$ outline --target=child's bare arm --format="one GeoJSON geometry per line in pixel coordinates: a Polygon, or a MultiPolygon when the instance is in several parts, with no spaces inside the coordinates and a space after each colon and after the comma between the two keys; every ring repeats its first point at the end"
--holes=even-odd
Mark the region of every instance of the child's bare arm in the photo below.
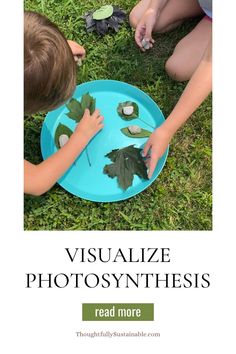
{"type": "Polygon", "coordinates": [[[206,51],[204,56],[195,72],[186,87],[178,102],[173,110],[163,125],[168,132],[173,135],[180,127],[192,114],[196,110],[209,94],[212,89],[212,71],[211,48],[211,42],[206,51]]]}
{"type": "Polygon", "coordinates": [[[68,142],[59,150],[53,155],[38,165],[34,165],[27,161],[24,164],[24,193],[30,194],[38,196],[48,191],[73,163],[83,150],[93,136],[103,128],[103,118],[97,109],[91,116],[87,109],[84,116],[78,125],[75,131],[71,136],[68,142]]]}
{"type": "Polygon", "coordinates": [[[144,149],[144,156],[147,155],[149,150],[151,150],[151,155],[149,169],[149,178],[151,177],[158,161],[165,151],[171,139],[176,132],[188,119],[192,114],[200,105],[210,93],[212,89],[212,53],[211,43],[209,43],[208,47],[198,67],[186,87],[178,102],[164,123],[152,133],[144,149]]]}

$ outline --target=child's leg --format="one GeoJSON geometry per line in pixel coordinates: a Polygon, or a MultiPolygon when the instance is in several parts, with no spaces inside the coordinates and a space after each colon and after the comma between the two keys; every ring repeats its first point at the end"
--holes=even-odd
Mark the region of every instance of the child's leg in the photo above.
{"type": "Polygon", "coordinates": [[[131,11],[129,15],[129,20],[130,24],[133,28],[137,28],[136,27],[142,17],[149,7],[151,0],[141,0],[141,1],[137,3],[137,4],[131,11]]]}
{"type": "Polygon", "coordinates": [[[212,27],[212,22],[205,17],[204,17],[193,30],[178,43],[171,57],[167,61],[165,67],[167,72],[172,79],[179,81],[185,81],[190,79],[200,62],[204,54],[208,44],[211,37],[212,27]]]}
{"type": "MultiPolygon", "coordinates": [[[[168,0],[164,6],[161,10],[157,20],[157,22],[154,28],[154,32],[165,32],[170,30],[174,28],[182,22],[182,20],[196,16],[202,14],[203,12],[197,0],[168,0]]],[[[141,0],[133,9],[130,14],[130,22],[131,26],[135,28],[143,15],[149,7],[151,0],[141,0]]]]}

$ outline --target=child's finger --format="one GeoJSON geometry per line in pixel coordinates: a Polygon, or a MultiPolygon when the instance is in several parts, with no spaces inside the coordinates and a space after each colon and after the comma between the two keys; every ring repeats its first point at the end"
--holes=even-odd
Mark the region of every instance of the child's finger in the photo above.
{"type": "Polygon", "coordinates": [[[151,144],[150,140],[148,140],[143,150],[143,154],[142,152],[143,157],[146,157],[150,149],[151,145],[151,144]]]}
{"type": "Polygon", "coordinates": [[[98,122],[99,123],[103,121],[104,119],[104,117],[102,116],[98,116],[97,120],[98,122]]]}
{"type": "Polygon", "coordinates": [[[97,124],[96,131],[98,132],[104,128],[104,124],[99,124],[98,126],[97,124]]]}
{"type": "Polygon", "coordinates": [[[137,36],[135,33],[135,41],[139,48],[142,49],[143,49],[142,46],[141,42],[141,38],[138,33],[137,36]]]}
{"type": "Polygon", "coordinates": [[[147,157],[144,161],[147,168],[149,169],[150,167],[150,157],[147,156],[147,157]]]}
{"type": "Polygon", "coordinates": [[[90,112],[88,108],[86,108],[84,112],[84,117],[88,117],[90,114],[90,112]]]}
{"type": "Polygon", "coordinates": [[[158,155],[154,154],[151,157],[149,167],[148,176],[149,180],[152,176],[157,164],[159,157],[158,159],[158,155]]]}
{"type": "Polygon", "coordinates": [[[153,40],[152,36],[152,32],[153,28],[148,26],[147,26],[145,35],[145,39],[149,42],[152,42],[153,40]]]}
{"type": "Polygon", "coordinates": [[[93,118],[98,118],[100,116],[100,112],[97,108],[92,115],[93,118]]]}
{"type": "Polygon", "coordinates": [[[142,49],[142,42],[141,44],[142,37],[141,32],[142,32],[144,27],[142,26],[144,25],[138,25],[135,32],[135,40],[137,45],[142,49]]]}

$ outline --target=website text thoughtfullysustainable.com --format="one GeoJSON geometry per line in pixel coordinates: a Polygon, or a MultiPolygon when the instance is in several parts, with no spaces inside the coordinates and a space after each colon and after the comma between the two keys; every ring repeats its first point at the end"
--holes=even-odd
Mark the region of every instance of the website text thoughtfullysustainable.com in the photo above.
{"type": "Polygon", "coordinates": [[[124,337],[149,337],[160,337],[160,333],[158,332],[153,332],[135,331],[136,332],[126,331],[123,332],[119,331],[112,331],[114,332],[108,331],[93,331],[87,332],[77,331],[79,332],[75,332],[77,337],[84,338],[90,338],[105,337],[109,338],[124,337]]]}

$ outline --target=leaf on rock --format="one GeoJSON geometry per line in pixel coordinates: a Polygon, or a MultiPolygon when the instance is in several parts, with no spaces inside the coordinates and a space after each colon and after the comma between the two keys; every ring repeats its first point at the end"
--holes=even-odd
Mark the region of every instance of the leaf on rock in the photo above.
{"type": "Polygon", "coordinates": [[[133,134],[129,131],[128,127],[124,127],[126,128],[122,128],[121,131],[123,134],[131,138],[144,138],[151,137],[149,136],[153,133],[150,131],[146,130],[142,128],[141,127],[141,132],[139,133],[133,133],[133,134]]]}
{"type": "Polygon", "coordinates": [[[121,24],[125,21],[126,17],[126,13],[118,7],[110,5],[106,5],[95,11],[92,11],[87,13],[82,17],[85,19],[87,32],[95,32],[102,36],[103,36],[108,33],[109,29],[113,30],[116,32],[118,32],[121,24]]]}
{"type": "Polygon", "coordinates": [[[113,163],[105,166],[103,172],[112,178],[117,177],[119,186],[124,190],[125,190],[132,185],[134,176],[136,173],[140,178],[148,180],[147,169],[145,163],[141,154],[142,149],[133,147],[135,145],[131,145],[121,149],[116,149],[107,154],[106,157],[110,158],[113,163]]]}
{"type": "Polygon", "coordinates": [[[56,130],[55,135],[55,139],[54,137],[55,144],[58,149],[60,149],[60,147],[59,140],[60,136],[65,134],[66,135],[70,138],[70,137],[73,133],[73,131],[66,126],[60,123],[59,124],[56,130]]]}
{"type": "Polygon", "coordinates": [[[138,118],[139,113],[139,109],[138,105],[134,102],[128,101],[120,103],[119,104],[117,108],[117,112],[122,119],[127,120],[131,120],[137,118],[138,118]],[[128,106],[132,106],[134,109],[133,113],[130,115],[125,115],[123,112],[123,108],[128,106]]]}
{"type": "Polygon", "coordinates": [[[91,114],[95,112],[96,99],[95,99],[87,93],[88,94],[84,94],[81,99],[81,102],[73,98],[70,101],[66,106],[67,107],[69,111],[67,114],[68,117],[74,120],[78,123],[80,121],[84,114],[85,109],[87,108],[89,109],[91,114]]]}

